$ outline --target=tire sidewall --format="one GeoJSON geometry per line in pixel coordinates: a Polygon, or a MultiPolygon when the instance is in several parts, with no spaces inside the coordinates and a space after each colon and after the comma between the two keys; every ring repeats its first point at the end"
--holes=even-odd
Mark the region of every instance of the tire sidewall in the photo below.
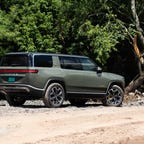
{"type": "Polygon", "coordinates": [[[64,89],[62,85],[58,83],[53,83],[49,85],[46,91],[44,96],[43,101],[46,107],[53,108],[57,108],[61,106],[62,105],[65,98],[65,93],[64,89]],[[60,104],[58,105],[54,105],[50,100],[49,93],[54,86],[57,86],[61,88],[62,92],[63,98],[60,104]]]}
{"type": "Polygon", "coordinates": [[[102,101],[103,105],[106,106],[113,106],[117,107],[121,106],[124,98],[124,92],[120,86],[116,85],[111,85],[113,86],[110,86],[105,97],[102,101]],[[121,99],[120,103],[119,103],[115,105],[109,104],[107,100],[108,92],[111,88],[112,89],[113,88],[115,88],[119,90],[121,94],[121,99]]]}

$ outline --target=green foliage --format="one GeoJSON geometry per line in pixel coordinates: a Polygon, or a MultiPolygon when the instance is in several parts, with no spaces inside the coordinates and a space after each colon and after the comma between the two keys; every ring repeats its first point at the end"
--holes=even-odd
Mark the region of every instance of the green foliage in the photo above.
{"type": "Polygon", "coordinates": [[[111,53],[113,51],[117,50],[117,44],[135,33],[133,26],[126,19],[123,15],[123,9],[127,9],[126,14],[128,10],[127,6],[128,2],[124,2],[121,0],[116,1],[102,0],[62,0],[1,0],[0,21],[0,55],[6,51],[29,51],[46,52],[63,53],[76,54],[87,55],[94,59],[103,65],[105,64],[111,53]],[[122,12],[117,11],[117,7],[122,12]]]}
{"type": "Polygon", "coordinates": [[[13,39],[15,36],[16,35],[15,32],[11,31],[11,24],[9,15],[4,12],[1,10],[0,11],[0,56],[7,52],[8,52],[11,47],[11,45],[10,45],[13,41],[13,39]]]}
{"type": "Polygon", "coordinates": [[[83,38],[85,39],[85,43],[83,43],[83,50],[86,44],[88,47],[87,49],[87,53],[90,52],[94,55],[96,61],[97,61],[102,64],[105,64],[107,59],[110,57],[110,54],[112,51],[116,51],[116,44],[118,44],[121,39],[122,41],[125,37],[124,33],[123,28],[122,29],[123,24],[122,22],[116,19],[114,20],[116,21],[107,21],[109,22],[102,26],[99,25],[93,26],[90,21],[86,21],[80,28],[79,31],[79,35],[81,39],[83,38]]]}
{"type": "Polygon", "coordinates": [[[15,5],[11,6],[10,11],[10,17],[12,17],[12,23],[15,23],[13,29],[17,34],[16,38],[15,36],[15,41],[19,47],[20,52],[21,51],[42,51],[53,52],[57,52],[61,46],[58,42],[56,37],[57,31],[54,26],[55,24],[55,19],[57,16],[57,10],[59,9],[58,5],[59,1],[54,0],[51,2],[52,1],[42,0],[37,1],[35,0],[25,0],[23,5],[15,5]]]}

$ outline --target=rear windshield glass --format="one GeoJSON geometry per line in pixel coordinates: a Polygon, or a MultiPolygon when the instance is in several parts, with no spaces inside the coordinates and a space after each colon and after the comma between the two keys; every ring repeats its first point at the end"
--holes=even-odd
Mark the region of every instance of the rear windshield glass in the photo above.
{"type": "Polygon", "coordinates": [[[6,55],[8,56],[4,56],[1,60],[0,66],[28,66],[28,56],[24,55],[6,55]]]}

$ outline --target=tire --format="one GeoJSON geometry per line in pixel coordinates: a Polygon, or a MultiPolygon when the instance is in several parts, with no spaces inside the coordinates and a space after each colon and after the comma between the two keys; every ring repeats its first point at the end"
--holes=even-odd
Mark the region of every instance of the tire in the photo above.
{"type": "Polygon", "coordinates": [[[122,102],[124,97],[124,93],[122,89],[118,85],[114,85],[109,88],[105,97],[102,101],[103,105],[106,106],[113,106],[117,107],[122,105],[122,102]]]}
{"type": "Polygon", "coordinates": [[[80,107],[86,105],[84,104],[88,101],[84,99],[69,99],[69,101],[71,104],[71,105],[80,107]]]}
{"type": "Polygon", "coordinates": [[[62,85],[58,83],[53,83],[49,85],[46,91],[45,95],[43,99],[43,101],[46,107],[53,108],[57,108],[61,106],[62,105],[65,98],[65,93],[64,89],[62,85]]]}
{"type": "Polygon", "coordinates": [[[7,94],[6,99],[10,106],[20,106],[24,104],[26,100],[23,98],[19,96],[16,96],[8,95],[7,94]]]}

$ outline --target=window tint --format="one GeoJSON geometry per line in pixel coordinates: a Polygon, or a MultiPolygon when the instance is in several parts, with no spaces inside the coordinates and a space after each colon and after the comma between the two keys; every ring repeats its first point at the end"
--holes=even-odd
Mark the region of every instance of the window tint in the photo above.
{"type": "Polygon", "coordinates": [[[80,63],[79,59],[75,57],[71,57],[61,56],[59,58],[60,60],[61,68],[66,69],[80,70],[82,70],[82,65],[80,63]]]}
{"type": "Polygon", "coordinates": [[[52,67],[53,63],[52,65],[52,56],[42,55],[35,55],[34,58],[34,66],[39,67],[52,67]]]}
{"type": "Polygon", "coordinates": [[[97,67],[95,63],[88,58],[80,58],[80,61],[82,65],[83,69],[83,70],[90,71],[96,71],[96,67],[97,67]]]}
{"type": "Polygon", "coordinates": [[[6,55],[8,56],[4,56],[1,61],[1,64],[0,65],[3,66],[28,66],[28,56],[26,55],[6,55]]]}

